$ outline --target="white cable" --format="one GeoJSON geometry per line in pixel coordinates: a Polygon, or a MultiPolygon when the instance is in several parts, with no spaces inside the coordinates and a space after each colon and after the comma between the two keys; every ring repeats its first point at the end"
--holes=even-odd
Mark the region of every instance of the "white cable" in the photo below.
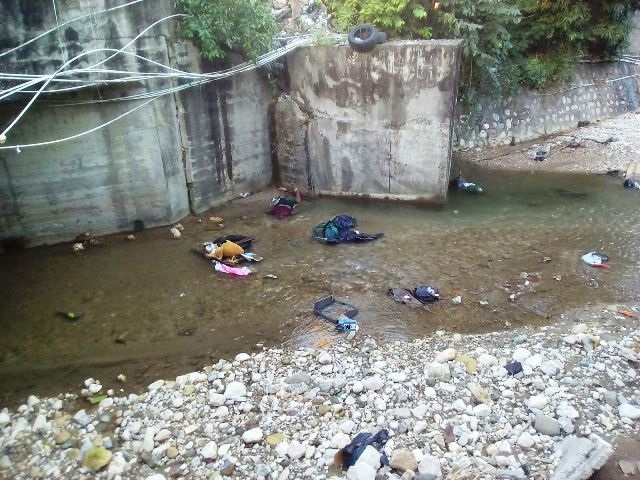
{"type": "Polygon", "coordinates": [[[24,145],[4,146],[0,146],[0,150],[15,149],[19,152],[21,148],[35,147],[40,146],[50,145],[78,138],[84,135],[91,133],[107,126],[143,107],[155,100],[155,98],[143,103],[114,118],[107,122],[91,129],[74,135],[72,136],[54,140],[24,145]]]}
{"type": "MultiPolygon", "coordinates": [[[[52,28],[33,38],[24,43],[6,51],[0,53],[0,58],[28,45],[68,24],[81,20],[88,17],[93,14],[88,14],[70,20],[62,23],[55,28],[52,28]]],[[[145,0],[134,0],[125,4],[100,11],[95,13],[97,14],[109,12],[124,8],[134,4],[140,3],[145,0]]]]}

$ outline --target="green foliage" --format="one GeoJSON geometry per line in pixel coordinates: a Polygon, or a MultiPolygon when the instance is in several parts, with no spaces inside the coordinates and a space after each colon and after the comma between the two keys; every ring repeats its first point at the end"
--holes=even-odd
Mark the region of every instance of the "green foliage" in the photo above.
{"type": "Polygon", "coordinates": [[[247,57],[254,60],[260,55],[270,49],[273,35],[276,30],[276,24],[271,12],[270,4],[265,0],[177,0],[180,8],[186,15],[184,22],[187,35],[195,40],[199,46],[204,57],[210,59],[215,59],[224,57],[228,51],[240,49],[247,57]]]}

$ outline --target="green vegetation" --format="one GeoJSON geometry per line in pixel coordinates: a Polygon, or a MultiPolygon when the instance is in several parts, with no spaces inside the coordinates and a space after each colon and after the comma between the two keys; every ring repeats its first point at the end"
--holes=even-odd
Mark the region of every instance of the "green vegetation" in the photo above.
{"type": "Polygon", "coordinates": [[[626,46],[632,23],[633,12],[640,7],[640,0],[613,1],[608,0],[336,0],[324,0],[338,25],[345,30],[357,23],[372,23],[388,33],[391,37],[403,39],[458,38],[465,40],[460,93],[463,99],[470,103],[477,94],[512,92],[523,85],[539,89],[565,80],[580,59],[586,57],[608,59],[620,54],[626,46]]]}
{"type": "Polygon", "coordinates": [[[271,48],[273,35],[276,30],[276,24],[271,12],[270,2],[266,0],[177,0],[179,8],[186,15],[184,22],[187,35],[195,40],[201,50],[203,56],[208,59],[215,59],[224,57],[231,50],[238,51],[253,60],[271,48]]]}

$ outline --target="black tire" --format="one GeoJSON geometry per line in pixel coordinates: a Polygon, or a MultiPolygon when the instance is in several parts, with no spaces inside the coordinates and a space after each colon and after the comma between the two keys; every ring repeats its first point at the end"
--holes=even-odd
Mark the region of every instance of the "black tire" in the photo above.
{"type": "Polygon", "coordinates": [[[360,52],[367,52],[373,49],[379,42],[379,30],[371,24],[359,24],[352,28],[348,35],[348,42],[353,49],[360,52]]]}

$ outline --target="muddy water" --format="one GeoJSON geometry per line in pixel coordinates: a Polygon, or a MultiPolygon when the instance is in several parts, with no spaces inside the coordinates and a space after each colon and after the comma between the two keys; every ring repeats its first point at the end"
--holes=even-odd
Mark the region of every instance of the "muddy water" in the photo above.
{"type": "Polygon", "coordinates": [[[465,172],[486,189],[482,195],[454,194],[444,208],[433,208],[405,204],[324,199],[302,203],[298,216],[280,221],[264,214],[269,192],[248,197],[201,216],[184,219],[183,239],[173,240],[166,227],[137,233],[135,242],[126,242],[123,234],[104,238],[104,245],[74,254],[68,244],[0,255],[0,403],[13,402],[33,392],[52,394],[73,389],[87,376],[99,377],[108,385],[134,389],[161,376],[168,377],[197,368],[214,358],[257,349],[256,345],[322,346],[344,337],[312,312],[314,300],[331,293],[357,307],[360,330],[385,342],[429,335],[437,330],[474,332],[548,323],[569,309],[600,302],[637,303],[640,299],[640,194],[623,190],[619,178],[469,171],[465,172]],[[212,265],[190,251],[193,245],[229,233],[240,233],[256,238],[253,249],[265,259],[252,267],[257,273],[243,279],[214,272],[212,265]],[[368,244],[327,247],[310,239],[311,227],[342,212],[358,218],[360,231],[386,233],[382,239],[368,244]],[[438,287],[444,300],[426,309],[413,309],[389,299],[387,289],[394,287],[412,288],[422,283],[438,287]],[[580,254],[597,248],[611,255],[610,270],[596,270],[580,264],[580,254]],[[68,309],[85,312],[79,320],[70,323],[54,312],[68,309]],[[211,213],[225,218],[223,230],[208,220],[211,213]],[[129,376],[125,386],[114,383],[115,375],[122,372],[129,376]],[[451,298],[461,295],[462,305],[452,305],[451,298]],[[264,278],[267,273],[276,274],[278,279],[264,278]]]}

